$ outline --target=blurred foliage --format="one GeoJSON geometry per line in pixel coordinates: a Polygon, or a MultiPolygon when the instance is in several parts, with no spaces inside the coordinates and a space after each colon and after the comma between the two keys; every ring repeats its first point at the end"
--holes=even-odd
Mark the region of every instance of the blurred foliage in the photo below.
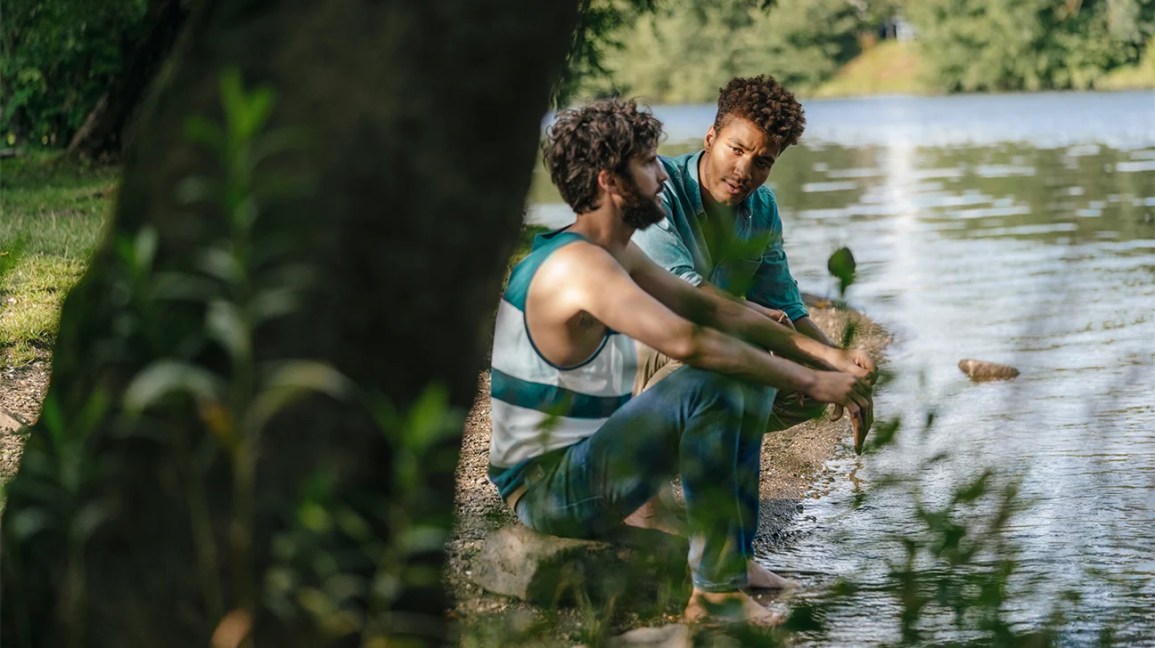
{"type": "Polygon", "coordinates": [[[922,0],[904,3],[904,13],[917,29],[918,38],[934,84],[946,91],[991,91],[1095,88],[1110,70],[1138,63],[1155,30],[1155,0],[1069,0],[1062,2],[1031,0],[1009,3],[992,0],[922,0]]]}
{"type": "Polygon", "coordinates": [[[0,130],[7,145],[29,142],[62,147],[91,111],[121,68],[124,49],[142,27],[148,0],[110,0],[99,2],[80,0],[7,0],[3,7],[4,16],[0,24],[0,71],[2,102],[0,109],[0,130]]]}
{"type": "MultiPolygon", "coordinates": [[[[573,35],[564,71],[554,84],[553,104],[562,107],[584,98],[609,95],[641,96],[653,103],[713,102],[717,87],[733,76],[769,73],[800,93],[846,94],[859,92],[853,84],[841,90],[819,89],[860,53],[882,22],[903,16],[916,26],[927,73],[926,88],[947,91],[988,91],[1150,86],[1155,74],[1109,74],[1138,66],[1155,33],[1155,0],[1028,0],[1011,4],[988,0],[876,0],[862,3],[843,0],[722,0],[708,4],[695,0],[581,0],[581,19],[573,35]]],[[[8,145],[29,142],[63,147],[93,109],[124,64],[128,46],[142,37],[148,0],[112,0],[108,2],[8,0],[0,28],[0,132],[8,145]]]]}
{"type": "Polygon", "coordinates": [[[791,88],[812,87],[831,77],[837,69],[859,53],[859,35],[867,26],[868,15],[844,0],[779,0],[773,4],[740,0],[724,0],[710,4],[687,0],[668,0],[607,37],[618,45],[604,52],[606,75],[585,77],[578,91],[582,95],[638,95],[653,103],[714,102],[718,87],[733,76],[769,73],[791,88]]]}
{"type": "Polygon", "coordinates": [[[621,48],[623,44],[618,35],[624,27],[646,12],[653,11],[655,0],[580,0],[579,21],[573,35],[562,72],[554,86],[551,103],[556,107],[563,107],[571,103],[583,79],[605,77],[609,72],[604,65],[607,53],[621,48]]]}
{"type": "Polygon", "coordinates": [[[1155,0],[1068,0],[1058,3],[1042,0],[1008,3],[991,0],[879,0],[859,3],[842,0],[779,0],[772,2],[737,0],[703,3],[696,0],[589,0],[557,101],[561,106],[573,99],[610,95],[640,96],[653,103],[713,102],[716,88],[733,76],[769,73],[801,94],[853,94],[863,92],[856,84],[824,89],[824,84],[875,40],[880,24],[904,18],[914,25],[922,73],[907,61],[897,65],[881,64],[889,75],[906,76],[904,81],[887,78],[886,87],[948,92],[1065,89],[1149,86],[1153,75],[1131,73],[1110,78],[1111,72],[1139,67],[1155,33],[1155,0]]]}

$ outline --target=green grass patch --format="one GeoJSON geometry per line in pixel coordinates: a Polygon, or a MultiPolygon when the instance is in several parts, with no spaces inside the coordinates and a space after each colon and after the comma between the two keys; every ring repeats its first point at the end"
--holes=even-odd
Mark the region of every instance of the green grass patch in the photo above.
{"type": "Polygon", "coordinates": [[[0,257],[6,270],[0,277],[0,364],[10,366],[47,358],[56,333],[61,303],[65,295],[83,273],[111,210],[118,181],[118,169],[71,162],[56,154],[38,152],[0,162],[0,257]]]}
{"type": "Polygon", "coordinates": [[[927,82],[916,44],[912,42],[884,41],[866,48],[863,52],[840,69],[831,80],[806,93],[809,97],[822,98],[889,94],[922,95],[933,94],[934,90],[927,82]]]}
{"type": "Polygon", "coordinates": [[[1096,89],[1107,90],[1130,90],[1155,88],[1155,37],[1148,41],[1140,61],[1134,65],[1121,67],[1111,71],[1100,81],[1096,83],[1096,89]]]}

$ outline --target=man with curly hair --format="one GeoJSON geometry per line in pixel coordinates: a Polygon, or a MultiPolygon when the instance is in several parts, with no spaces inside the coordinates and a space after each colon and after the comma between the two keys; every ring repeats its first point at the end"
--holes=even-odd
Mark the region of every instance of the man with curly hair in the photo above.
{"type": "MultiPolygon", "coordinates": [[[[668,216],[653,227],[636,232],[632,240],[654,261],[683,280],[712,295],[737,297],[753,310],[774,321],[797,330],[817,344],[805,348],[822,362],[799,358],[816,366],[829,366],[837,356],[848,357],[873,374],[875,366],[863,350],[841,351],[810,318],[789,267],[783,243],[783,228],[774,194],[764,183],[777,160],[790,145],[797,143],[806,125],[803,109],[792,93],[768,75],[747,78],[734,78],[720,90],[715,120],[705,135],[703,150],[673,158],[660,157],[668,178],[662,202],[668,216]]],[[[822,415],[827,404],[805,399],[799,392],[779,390],[766,425],[767,431],[781,430],[822,415]]],[[[654,384],[678,366],[664,355],[650,351],[645,354],[647,369],[643,387],[654,384]]],[[[859,417],[851,417],[856,452],[860,450],[869,425],[859,417]]],[[[835,407],[835,418],[841,418],[841,408],[835,407]]]]}
{"type": "Polygon", "coordinates": [[[791,355],[806,356],[796,345],[807,338],[778,325],[736,301],[694,288],[653,263],[630,241],[632,234],[666,217],[659,202],[666,174],[655,153],[662,124],[634,103],[610,100],[559,113],[549,132],[543,153],[552,179],[577,216],[573,226],[538,236],[529,255],[514,267],[497,313],[491,371],[492,434],[489,475],[522,523],[541,532],[570,537],[603,538],[621,526],[675,476],[680,474],[685,498],[693,591],[684,613],[689,621],[720,614],[762,624],[776,619],[743,590],[774,585],[770,574],[753,560],[752,540],[757,528],[761,437],[769,403],[764,395],[782,387],[859,412],[868,409],[871,391],[864,369],[847,360],[829,370],[815,370],[762,350],[768,347],[783,348],[791,355]],[[634,396],[640,344],[686,364],[650,390],[634,396]]]}

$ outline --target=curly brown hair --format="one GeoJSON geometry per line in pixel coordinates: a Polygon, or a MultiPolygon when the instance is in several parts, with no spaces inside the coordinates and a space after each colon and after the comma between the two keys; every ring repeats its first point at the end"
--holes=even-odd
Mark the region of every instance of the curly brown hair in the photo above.
{"type": "Polygon", "coordinates": [[[641,108],[632,100],[607,99],[594,102],[584,106],[559,112],[553,124],[549,127],[543,147],[544,159],[552,181],[558,188],[562,197],[575,213],[586,213],[598,208],[597,174],[604,169],[622,177],[630,177],[628,167],[630,160],[654,149],[658,144],[662,131],[662,124],[646,108],[641,108]]]}
{"type": "Polygon", "coordinates": [[[720,130],[730,118],[735,116],[747,119],[767,133],[773,142],[783,147],[797,143],[805,128],[805,120],[803,108],[792,93],[767,74],[754,77],[732,79],[726,86],[719,89],[718,107],[714,124],[715,130],[720,130]]]}

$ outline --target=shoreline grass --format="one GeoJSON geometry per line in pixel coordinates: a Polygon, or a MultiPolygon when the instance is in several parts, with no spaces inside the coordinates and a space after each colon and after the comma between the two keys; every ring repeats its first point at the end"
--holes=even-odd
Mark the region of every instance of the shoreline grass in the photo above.
{"type": "Polygon", "coordinates": [[[842,98],[877,95],[928,95],[939,94],[926,79],[925,71],[915,42],[883,41],[867,47],[855,58],[842,67],[832,79],[816,87],[802,92],[807,98],[842,98]]]}

